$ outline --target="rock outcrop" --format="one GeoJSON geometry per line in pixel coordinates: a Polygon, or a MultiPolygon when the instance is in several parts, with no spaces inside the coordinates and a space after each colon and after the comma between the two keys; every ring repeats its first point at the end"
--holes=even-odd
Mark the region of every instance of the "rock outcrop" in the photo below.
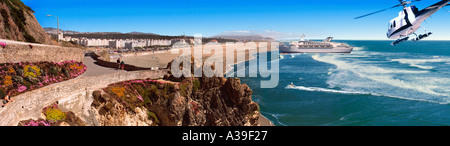
{"type": "MultiPolygon", "coordinates": [[[[127,117],[127,115],[138,116],[139,121],[144,122],[145,116],[140,116],[143,112],[147,112],[147,118],[154,122],[147,125],[176,126],[259,126],[259,105],[253,101],[251,96],[253,92],[246,84],[241,84],[240,79],[236,78],[212,77],[210,78],[204,76],[199,78],[189,77],[176,78],[170,72],[164,76],[163,80],[153,80],[149,79],[128,81],[112,84],[100,91],[94,92],[94,101],[92,105],[98,114],[97,119],[103,125],[109,125],[115,123],[121,125],[125,125],[130,121],[120,117],[127,117]]],[[[195,69],[193,63],[190,68],[195,69]]],[[[168,68],[172,67],[170,62],[168,68]]],[[[191,60],[195,60],[191,56],[191,60]]]]}
{"type": "Polygon", "coordinates": [[[0,0],[0,39],[6,39],[19,41],[23,41],[35,43],[49,44],[53,44],[51,37],[47,34],[38,22],[34,15],[34,11],[29,7],[25,5],[22,1],[18,0],[0,0]]]}
{"type": "Polygon", "coordinates": [[[101,91],[95,91],[93,94],[94,100],[92,108],[93,112],[94,110],[96,120],[99,124],[95,126],[149,126],[153,124],[153,121],[149,119],[148,114],[148,110],[144,108],[137,107],[132,111],[128,110],[121,104],[112,98],[107,94],[103,93],[102,95],[101,91]]]}
{"type": "Polygon", "coordinates": [[[166,75],[166,80],[137,80],[129,81],[113,84],[101,91],[94,91],[94,101],[91,106],[97,115],[96,118],[100,125],[150,125],[173,126],[258,126],[259,110],[258,104],[252,101],[251,96],[253,92],[247,85],[241,83],[239,78],[231,78],[227,79],[222,77],[206,78],[187,78],[180,82],[174,82],[167,80],[172,78],[171,75],[166,75]]]}

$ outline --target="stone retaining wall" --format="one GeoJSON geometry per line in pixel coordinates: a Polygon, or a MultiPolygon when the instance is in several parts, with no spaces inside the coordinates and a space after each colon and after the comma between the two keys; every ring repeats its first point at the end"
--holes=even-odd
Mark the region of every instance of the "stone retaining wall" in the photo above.
{"type": "Polygon", "coordinates": [[[7,43],[7,46],[4,48],[0,47],[0,63],[6,63],[29,62],[41,62],[45,61],[52,62],[61,62],[75,60],[73,61],[81,62],[83,61],[84,55],[82,50],[78,48],[62,47],[46,45],[32,44],[32,48],[26,44],[19,44],[7,43]]]}
{"type": "Polygon", "coordinates": [[[92,92],[98,89],[105,87],[110,84],[128,80],[152,78],[152,79],[161,78],[168,72],[160,69],[160,71],[137,71],[129,72],[123,71],[115,73],[89,77],[80,77],[70,80],[50,85],[42,88],[27,92],[17,96],[12,97],[15,101],[0,109],[0,125],[5,126],[16,126],[20,121],[30,119],[30,118],[36,120],[41,116],[41,112],[43,108],[57,102],[59,103],[59,108],[64,111],[72,111],[89,125],[96,125],[96,121],[92,121],[94,114],[90,113],[91,105],[93,100],[92,96],[92,92]]]}

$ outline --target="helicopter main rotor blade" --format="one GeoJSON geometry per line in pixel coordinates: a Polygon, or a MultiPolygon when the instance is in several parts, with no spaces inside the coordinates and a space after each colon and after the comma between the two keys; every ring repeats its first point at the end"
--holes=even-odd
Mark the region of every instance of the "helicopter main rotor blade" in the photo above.
{"type": "MultiPolygon", "coordinates": [[[[369,16],[375,14],[388,10],[394,8],[401,6],[403,5],[401,4],[397,5],[396,5],[389,8],[384,9],[371,13],[357,17],[353,18],[355,19],[358,19],[369,16]]],[[[398,0],[400,1],[402,0],[398,0]]]]}

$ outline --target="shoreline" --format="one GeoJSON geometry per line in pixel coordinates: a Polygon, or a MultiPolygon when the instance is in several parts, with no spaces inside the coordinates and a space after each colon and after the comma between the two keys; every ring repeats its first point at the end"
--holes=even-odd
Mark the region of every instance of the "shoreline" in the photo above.
{"type": "MultiPolygon", "coordinates": [[[[241,63],[245,63],[251,60],[256,59],[257,59],[257,54],[248,54],[248,59],[245,60],[240,62],[235,62],[235,64],[229,65],[227,67],[229,66],[230,68],[230,70],[225,71],[224,75],[226,75],[231,72],[229,71],[234,71],[234,67],[232,66],[234,66],[241,63]]],[[[261,111],[259,114],[259,118],[258,121],[260,124],[260,126],[277,126],[273,124],[273,122],[266,117],[262,115],[261,111]]],[[[270,50],[264,53],[271,52],[271,50],[270,50]]]]}
{"type": "Polygon", "coordinates": [[[260,123],[260,126],[277,126],[275,125],[274,125],[272,121],[271,121],[260,113],[259,116],[258,122],[260,123]]]}
{"type": "MultiPolygon", "coordinates": [[[[173,54],[169,51],[162,53],[149,53],[145,55],[140,56],[126,57],[123,58],[124,62],[127,64],[133,65],[141,67],[145,67],[149,68],[154,67],[165,68],[169,62],[170,62],[181,55],[179,54],[173,54]]],[[[250,50],[235,50],[233,55],[237,57],[238,52],[239,53],[244,53],[245,57],[244,61],[237,62],[237,58],[234,58],[233,64],[226,64],[226,47],[222,45],[223,51],[222,50],[223,62],[223,66],[224,76],[226,76],[230,71],[234,71],[235,70],[234,66],[238,64],[247,62],[254,59],[257,59],[257,54],[250,54],[250,50]],[[229,70],[226,69],[229,68],[229,70]]],[[[259,117],[258,121],[260,124],[260,126],[275,126],[272,121],[265,117],[260,113],[259,112],[259,117]]],[[[202,54],[202,60],[203,62],[207,59],[211,58],[211,56],[216,53],[214,52],[209,53],[211,54],[202,54]]],[[[258,52],[258,50],[256,47],[256,51],[253,49],[256,53],[265,53],[270,52],[273,50],[269,49],[265,52],[258,52]]],[[[195,50],[191,46],[191,53],[193,56],[195,50]]]]}

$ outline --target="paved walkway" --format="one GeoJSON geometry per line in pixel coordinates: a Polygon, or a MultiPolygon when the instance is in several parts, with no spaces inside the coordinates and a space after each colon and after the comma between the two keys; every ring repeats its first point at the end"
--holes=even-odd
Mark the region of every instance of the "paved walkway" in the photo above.
{"type": "Polygon", "coordinates": [[[95,65],[96,60],[95,60],[89,56],[84,57],[83,65],[84,63],[87,67],[87,70],[79,77],[87,77],[101,75],[113,73],[118,72],[126,72],[126,71],[114,69],[112,68],[103,67],[96,64],[95,65]]]}

